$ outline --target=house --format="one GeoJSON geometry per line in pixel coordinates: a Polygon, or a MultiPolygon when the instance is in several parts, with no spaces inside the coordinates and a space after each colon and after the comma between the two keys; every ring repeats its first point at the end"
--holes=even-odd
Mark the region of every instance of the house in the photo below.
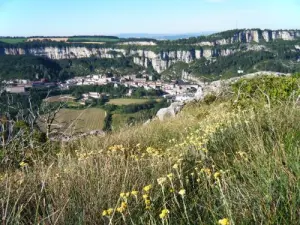
{"type": "Polygon", "coordinates": [[[134,81],[140,83],[145,83],[146,82],[146,78],[135,78],[134,81]]]}
{"type": "Polygon", "coordinates": [[[101,98],[101,94],[97,92],[89,92],[89,97],[96,99],[100,99],[101,98]]]}
{"type": "Polygon", "coordinates": [[[127,94],[125,95],[130,97],[131,95],[132,97],[133,90],[131,89],[130,88],[127,94]]]}
{"type": "Polygon", "coordinates": [[[6,88],[6,92],[13,93],[25,93],[25,87],[23,86],[11,86],[13,87],[8,87],[6,88]]]}

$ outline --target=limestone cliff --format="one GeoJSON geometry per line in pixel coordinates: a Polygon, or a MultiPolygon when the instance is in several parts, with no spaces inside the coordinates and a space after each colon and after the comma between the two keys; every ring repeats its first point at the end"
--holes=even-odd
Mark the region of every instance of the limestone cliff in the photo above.
{"type": "Polygon", "coordinates": [[[230,36],[232,37],[224,38],[218,38],[218,36],[222,36],[223,33],[215,34],[210,36],[213,41],[205,41],[197,43],[196,45],[203,46],[212,46],[225,45],[237,43],[249,43],[254,42],[259,43],[264,42],[268,42],[276,40],[281,40],[290,41],[295,40],[300,38],[300,31],[298,30],[276,30],[274,31],[270,30],[266,30],[253,29],[249,30],[242,30],[235,32],[230,36]]]}
{"type": "MultiPolygon", "coordinates": [[[[62,59],[85,58],[94,56],[100,58],[133,57],[133,62],[146,68],[151,64],[156,72],[161,73],[173,64],[177,62],[182,62],[189,63],[197,59],[231,55],[241,50],[240,48],[228,46],[235,43],[244,43],[244,47],[243,51],[254,51],[269,50],[262,44],[264,43],[280,39],[288,41],[294,40],[300,37],[300,31],[292,30],[280,30],[276,31],[266,30],[242,30],[238,31],[230,31],[230,35],[222,33],[212,35],[207,37],[207,40],[195,45],[200,45],[203,47],[196,47],[192,50],[179,50],[185,48],[184,45],[178,46],[178,50],[162,50],[158,52],[153,51],[151,47],[140,47],[125,49],[117,45],[111,48],[90,46],[76,46],[68,45],[57,47],[50,46],[36,47],[24,47],[8,46],[0,48],[0,55],[30,55],[46,57],[56,60],[62,59]],[[210,39],[214,39],[214,41],[209,41],[210,39]]],[[[299,49],[299,45],[296,45],[294,50],[299,49]]]]}
{"type": "Polygon", "coordinates": [[[30,48],[26,49],[22,48],[16,48],[10,47],[3,50],[4,55],[30,55],[46,57],[54,60],[65,59],[95,57],[102,58],[127,57],[133,57],[133,61],[137,64],[143,66],[147,68],[151,63],[154,69],[154,70],[160,73],[167,69],[171,64],[178,62],[184,62],[189,63],[196,59],[199,59],[203,57],[208,58],[215,56],[226,56],[234,53],[236,51],[231,49],[226,49],[219,51],[212,49],[191,50],[163,51],[157,53],[153,51],[149,50],[133,50],[127,51],[123,49],[111,48],[100,48],[78,47],[50,47],[30,48]],[[115,54],[111,53],[114,52],[115,54]]]}

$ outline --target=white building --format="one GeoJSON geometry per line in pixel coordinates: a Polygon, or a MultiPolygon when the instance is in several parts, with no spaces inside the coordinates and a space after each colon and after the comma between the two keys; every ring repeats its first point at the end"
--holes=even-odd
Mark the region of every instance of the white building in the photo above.
{"type": "Polygon", "coordinates": [[[13,93],[24,93],[25,91],[25,87],[23,86],[11,86],[13,87],[8,87],[6,88],[6,92],[13,93]]]}

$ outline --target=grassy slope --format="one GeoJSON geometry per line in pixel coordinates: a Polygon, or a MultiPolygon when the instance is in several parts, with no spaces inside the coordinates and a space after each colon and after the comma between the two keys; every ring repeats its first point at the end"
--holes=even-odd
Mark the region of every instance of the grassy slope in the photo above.
{"type": "Polygon", "coordinates": [[[219,100],[211,104],[197,103],[189,104],[176,118],[161,122],[155,121],[146,126],[131,127],[101,138],[90,138],[63,147],[54,164],[36,161],[30,169],[26,167],[1,178],[0,189],[0,196],[8,206],[4,221],[10,224],[44,223],[73,224],[142,224],[216,224],[220,218],[228,218],[231,224],[297,224],[300,206],[300,184],[298,179],[300,175],[299,161],[300,157],[300,119],[299,106],[284,101],[279,105],[252,109],[248,107],[241,110],[233,106],[231,100],[219,100]],[[111,207],[114,211],[108,216],[102,216],[102,211],[111,207]],[[137,196],[130,194],[126,198],[126,193],[134,190],[138,191],[137,196]],[[151,184],[151,188],[142,188],[151,184]]]}

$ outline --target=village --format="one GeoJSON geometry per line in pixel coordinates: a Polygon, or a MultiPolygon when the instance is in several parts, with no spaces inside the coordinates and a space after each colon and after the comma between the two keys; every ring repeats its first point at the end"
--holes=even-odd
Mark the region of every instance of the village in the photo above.
{"type": "MultiPolygon", "coordinates": [[[[119,85],[123,85],[129,88],[129,90],[125,97],[131,97],[132,94],[135,88],[143,88],[146,90],[160,90],[166,93],[162,96],[165,98],[171,99],[174,101],[187,101],[194,98],[195,93],[196,93],[200,86],[194,82],[189,82],[182,80],[173,80],[169,82],[164,81],[160,80],[153,81],[151,76],[144,75],[143,77],[138,77],[135,75],[127,75],[122,77],[118,77],[101,74],[95,74],[79,77],[75,77],[64,82],[49,82],[45,79],[41,79],[40,81],[34,81],[19,79],[4,81],[1,83],[5,85],[5,90],[10,93],[26,94],[30,88],[52,88],[60,90],[67,90],[73,86],[97,86],[110,84],[114,84],[114,87],[118,87],[119,85]]],[[[92,98],[96,99],[100,99],[106,93],[98,93],[92,92],[90,93],[86,93],[82,95],[83,100],[84,99],[92,98]]]]}

